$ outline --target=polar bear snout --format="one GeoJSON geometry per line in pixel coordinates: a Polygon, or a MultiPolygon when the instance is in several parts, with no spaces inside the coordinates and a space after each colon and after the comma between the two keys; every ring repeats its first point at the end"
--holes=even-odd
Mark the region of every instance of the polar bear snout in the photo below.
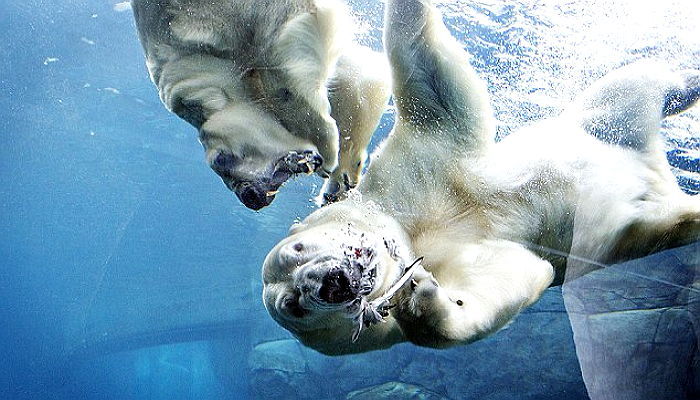
{"type": "Polygon", "coordinates": [[[251,182],[243,182],[235,187],[234,192],[241,202],[248,208],[255,210],[259,210],[268,205],[274,200],[274,189],[266,187],[266,185],[255,184],[251,182]]]}
{"type": "Polygon", "coordinates": [[[218,174],[229,189],[234,192],[241,202],[248,208],[258,210],[272,203],[280,187],[291,177],[297,174],[311,174],[318,171],[323,163],[323,158],[319,153],[313,150],[301,150],[299,151],[290,151],[263,167],[254,168],[261,162],[243,157],[238,157],[227,151],[219,151],[210,164],[211,168],[218,174]]]}
{"type": "Polygon", "coordinates": [[[313,258],[297,268],[293,274],[293,289],[301,294],[299,302],[303,308],[321,310],[334,310],[349,304],[360,296],[368,293],[374,289],[375,281],[372,271],[366,271],[357,264],[344,257],[328,254],[322,254],[313,258]]]}
{"type": "Polygon", "coordinates": [[[211,115],[200,128],[200,140],[205,150],[207,160],[211,168],[236,195],[246,207],[258,210],[272,203],[278,189],[289,179],[298,174],[327,174],[328,160],[323,150],[318,148],[310,139],[297,136],[290,131],[278,120],[270,117],[269,112],[259,104],[238,104],[229,106],[211,115]]]}
{"type": "Polygon", "coordinates": [[[349,273],[345,269],[337,268],[333,268],[322,278],[321,285],[318,296],[321,301],[332,304],[345,303],[355,299],[359,294],[359,288],[360,276],[351,276],[356,274],[349,273]]]}

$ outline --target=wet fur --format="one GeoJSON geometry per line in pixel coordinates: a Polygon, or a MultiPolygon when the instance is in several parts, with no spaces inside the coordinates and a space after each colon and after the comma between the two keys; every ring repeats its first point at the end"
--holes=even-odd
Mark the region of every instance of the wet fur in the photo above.
{"type": "Polygon", "coordinates": [[[269,184],[274,163],[291,151],[313,151],[324,159],[318,172],[323,176],[333,175],[326,190],[340,198],[347,188],[345,175],[356,185],[359,178],[357,163],[364,164],[365,149],[388,100],[389,80],[384,58],[352,43],[353,28],[344,5],[334,0],[265,0],[259,1],[135,0],[132,5],[149,72],[166,107],[199,130],[207,161],[230,189],[236,191],[241,182],[251,182],[263,186],[261,190],[275,191],[278,185],[269,184]],[[213,168],[217,158],[222,154],[226,157],[225,168],[213,168]],[[343,82],[329,95],[327,87],[332,81],[343,82]]]}
{"type": "MultiPolygon", "coordinates": [[[[328,354],[354,353],[383,348],[405,339],[419,345],[440,348],[473,342],[499,330],[526,307],[536,301],[547,287],[606,263],[623,261],[700,239],[700,200],[682,193],[669,169],[658,133],[661,118],[692,106],[698,88],[688,76],[700,76],[700,71],[673,72],[666,67],[648,63],[627,66],[608,75],[579,96],[560,116],[528,127],[495,144],[494,124],[485,86],[470,67],[465,53],[444,27],[440,14],[428,0],[391,0],[387,4],[385,47],[390,59],[398,117],[395,128],[371,164],[359,188],[362,197],[331,205],[310,215],[268,255],[263,268],[264,276],[300,266],[287,264],[276,255],[291,243],[334,248],[325,238],[335,237],[345,224],[357,224],[368,235],[390,235],[398,238],[408,254],[424,257],[423,267],[414,273],[414,285],[406,285],[398,294],[388,322],[368,328],[364,341],[350,344],[350,331],[341,313],[310,310],[310,318],[275,318],[306,344],[328,354]],[[679,107],[668,107],[676,93],[687,93],[679,107]],[[324,225],[323,235],[315,235],[313,226],[324,225]]],[[[271,300],[280,294],[278,286],[290,284],[283,274],[265,282],[264,303],[273,316],[280,312],[271,300]]],[[[398,272],[396,263],[388,261],[379,266],[390,281],[398,272]]]]}

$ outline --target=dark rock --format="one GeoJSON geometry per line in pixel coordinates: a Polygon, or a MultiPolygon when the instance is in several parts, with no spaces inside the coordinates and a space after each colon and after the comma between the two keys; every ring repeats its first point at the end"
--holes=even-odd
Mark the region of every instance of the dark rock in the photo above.
{"type": "Polygon", "coordinates": [[[447,398],[424,388],[417,386],[400,382],[386,382],[388,383],[351,392],[346,397],[347,400],[379,400],[383,399],[400,400],[447,400],[447,398]]]}
{"type": "Polygon", "coordinates": [[[697,354],[700,288],[700,243],[659,253],[640,259],[604,268],[567,283],[564,288],[564,298],[571,320],[576,348],[587,389],[592,399],[634,400],[639,399],[680,399],[693,398],[697,392],[697,354]]]}
{"type": "Polygon", "coordinates": [[[345,398],[348,394],[379,393],[371,390],[389,383],[396,385],[411,385],[421,389],[420,393],[436,393],[445,398],[456,399],[474,398],[491,400],[508,399],[587,399],[586,393],[574,348],[572,334],[559,287],[545,291],[542,299],[522,314],[509,326],[486,339],[467,346],[461,346],[445,350],[437,350],[417,347],[409,343],[399,344],[390,349],[349,356],[329,357],[304,347],[291,339],[268,342],[255,347],[249,361],[251,385],[250,392],[254,398],[297,399],[332,399],[345,398]]]}
{"type": "MultiPolygon", "coordinates": [[[[567,316],[563,311],[563,304],[558,287],[547,291],[543,298],[544,302],[535,304],[529,312],[521,314],[515,321],[506,328],[486,339],[463,347],[459,347],[444,351],[445,356],[450,358],[452,362],[438,361],[442,374],[441,382],[444,386],[446,395],[454,399],[474,398],[491,400],[522,399],[583,399],[587,398],[574,348],[571,330],[567,316]]],[[[406,381],[415,382],[407,377],[406,381]]]]}
{"type": "Polygon", "coordinates": [[[255,398],[266,399],[299,399],[312,398],[303,394],[317,395],[314,390],[309,390],[304,383],[307,370],[306,360],[302,355],[299,342],[292,340],[279,340],[277,341],[263,343],[256,346],[250,356],[248,364],[251,380],[251,393],[255,398]]]}
{"type": "Polygon", "coordinates": [[[251,370],[269,369],[271,368],[289,374],[302,373],[306,372],[306,361],[302,354],[299,343],[294,340],[287,339],[263,343],[256,346],[249,360],[249,366],[251,370]]]}

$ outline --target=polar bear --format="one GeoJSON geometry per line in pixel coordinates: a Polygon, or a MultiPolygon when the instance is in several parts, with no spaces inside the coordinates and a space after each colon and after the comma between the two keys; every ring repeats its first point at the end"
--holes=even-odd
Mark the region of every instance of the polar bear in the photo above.
{"type": "Polygon", "coordinates": [[[209,164],[246,207],[256,210],[270,204],[280,186],[294,174],[315,172],[330,179],[326,184],[325,195],[330,200],[342,197],[345,191],[357,185],[367,154],[365,149],[388,101],[389,81],[385,57],[368,49],[352,43],[352,26],[344,5],[334,0],[261,0],[249,1],[215,0],[204,2],[196,0],[134,0],[132,6],[149,73],[166,108],[197,128],[209,164]]]}
{"type": "Polygon", "coordinates": [[[658,132],[662,118],[686,110],[700,97],[700,71],[675,72],[647,63],[630,65],[608,75],[584,93],[557,118],[546,120],[495,143],[493,117],[484,83],[476,76],[458,42],[451,37],[430,0],[388,0],[386,13],[385,48],[390,60],[398,118],[393,131],[368,169],[356,193],[343,201],[319,209],[291,228],[289,234],[268,253],[263,265],[263,301],[271,316],[304,344],[326,354],[345,354],[381,349],[403,341],[436,348],[469,343],[496,332],[537,299],[548,286],[561,283],[570,257],[595,264],[621,261],[697,240],[700,236],[700,200],[681,192],[667,164],[658,132]]]}

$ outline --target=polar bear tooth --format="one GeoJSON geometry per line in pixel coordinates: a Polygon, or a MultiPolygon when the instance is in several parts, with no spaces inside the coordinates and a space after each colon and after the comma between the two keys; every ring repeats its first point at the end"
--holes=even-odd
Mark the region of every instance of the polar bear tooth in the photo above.
{"type": "Polygon", "coordinates": [[[278,192],[279,194],[279,190],[273,190],[275,191],[270,191],[266,192],[266,196],[269,197],[276,195],[278,192]]]}

